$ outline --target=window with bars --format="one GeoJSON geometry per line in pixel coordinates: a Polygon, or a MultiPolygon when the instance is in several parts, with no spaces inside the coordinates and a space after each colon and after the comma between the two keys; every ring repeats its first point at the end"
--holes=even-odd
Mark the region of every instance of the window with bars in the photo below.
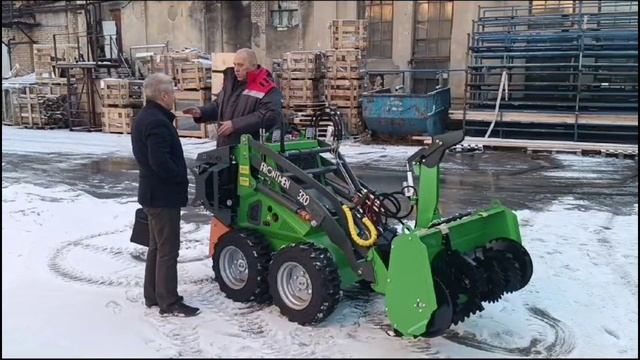
{"type": "Polygon", "coordinates": [[[393,22],[393,1],[360,1],[359,3],[359,19],[368,19],[368,43],[367,56],[370,58],[392,58],[393,22]]]}
{"type": "MultiPolygon", "coordinates": [[[[453,11],[453,1],[439,1],[429,0],[427,1],[415,1],[414,39],[413,50],[413,69],[449,69],[453,11]]],[[[438,86],[439,82],[437,72],[431,73],[415,73],[413,77],[413,91],[416,93],[424,93],[432,91],[438,86]]]]}
{"type": "Polygon", "coordinates": [[[450,52],[452,24],[453,1],[415,1],[416,6],[414,55],[415,58],[450,58],[450,52]]]}
{"type": "Polygon", "coordinates": [[[271,22],[274,27],[279,28],[285,28],[292,27],[298,25],[298,1],[271,1],[270,13],[271,15],[271,22]]]}

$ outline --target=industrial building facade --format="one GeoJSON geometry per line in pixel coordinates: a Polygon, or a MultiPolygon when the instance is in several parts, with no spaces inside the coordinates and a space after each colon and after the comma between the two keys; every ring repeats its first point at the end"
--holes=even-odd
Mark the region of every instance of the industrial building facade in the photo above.
{"type": "Polygon", "coordinates": [[[468,120],[479,121],[482,129],[495,117],[490,114],[473,114],[473,110],[489,111],[500,105],[501,121],[549,123],[552,128],[561,123],[563,129],[538,129],[544,132],[572,132],[574,140],[579,140],[581,131],[586,134],[602,131],[600,125],[608,126],[611,134],[634,137],[637,130],[637,1],[574,0],[488,1],[362,1],[128,1],[86,2],[3,1],[3,73],[17,65],[26,72],[34,70],[34,48],[43,44],[76,42],[82,54],[92,53],[91,58],[131,57],[138,45],[162,45],[171,49],[197,48],[207,53],[229,53],[245,47],[254,49],[261,64],[269,68],[287,52],[305,50],[326,50],[332,47],[330,25],[334,19],[367,19],[367,42],[364,67],[369,75],[365,81],[414,93],[426,93],[441,85],[451,88],[451,117],[464,123],[468,120]],[[548,121],[541,113],[562,112],[548,121]],[[512,116],[504,111],[526,111],[512,116]],[[615,116],[599,116],[607,112],[615,112],[615,116]]]}

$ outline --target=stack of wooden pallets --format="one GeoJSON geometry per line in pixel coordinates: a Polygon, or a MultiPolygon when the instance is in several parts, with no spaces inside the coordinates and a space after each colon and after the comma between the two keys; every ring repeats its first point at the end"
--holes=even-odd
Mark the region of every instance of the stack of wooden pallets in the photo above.
{"type": "Polygon", "coordinates": [[[323,100],[322,74],[324,69],[322,67],[323,55],[320,51],[292,51],[284,54],[282,66],[282,76],[280,80],[280,85],[283,93],[284,103],[286,109],[296,106],[320,102],[323,100]]]}
{"type": "Polygon", "coordinates": [[[283,94],[285,115],[290,122],[301,128],[306,128],[314,111],[323,108],[326,104],[324,97],[323,74],[324,70],[322,65],[324,58],[324,54],[319,51],[294,51],[283,54],[282,65],[280,80],[280,87],[283,94]]]}
{"type": "Polygon", "coordinates": [[[60,70],[56,69],[55,65],[57,61],[68,62],[75,62],[78,57],[78,46],[74,44],[56,44],[57,54],[54,50],[53,45],[35,44],[37,45],[33,45],[33,52],[34,68],[37,80],[56,78],[61,76],[60,70]]]}
{"type": "Polygon", "coordinates": [[[65,126],[64,117],[65,119],[64,108],[64,95],[45,95],[39,93],[40,88],[37,86],[30,86],[19,89],[14,95],[13,103],[14,115],[14,124],[25,128],[38,129],[48,129],[59,128],[65,126]]]}
{"type": "Polygon", "coordinates": [[[347,131],[352,135],[360,134],[365,129],[360,114],[360,95],[364,89],[363,71],[364,67],[364,54],[367,42],[367,20],[333,20],[330,27],[333,49],[325,50],[326,58],[325,96],[329,105],[337,107],[340,112],[347,131]]]}
{"type": "Polygon", "coordinates": [[[131,128],[133,121],[143,104],[143,81],[139,80],[117,79],[103,79],[101,91],[102,101],[102,128],[103,132],[112,133],[131,133],[131,128]]]}

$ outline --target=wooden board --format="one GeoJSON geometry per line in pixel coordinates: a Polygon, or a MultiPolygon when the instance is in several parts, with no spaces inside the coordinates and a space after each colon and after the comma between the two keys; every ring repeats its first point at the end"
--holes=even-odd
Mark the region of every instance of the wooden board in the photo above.
{"type": "MultiPolygon", "coordinates": [[[[498,121],[511,122],[534,123],[561,124],[574,124],[576,120],[575,114],[565,113],[535,112],[519,112],[501,111],[498,116],[498,121]]],[[[578,114],[578,124],[628,125],[628,126],[638,126],[638,114],[578,114]]],[[[466,120],[471,121],[492,122],[495,117],[494,111],[466,111],[466,120]]],[[[450,110],[449,113],[451,120],[463,120],[463,110],[450,110]]]]}

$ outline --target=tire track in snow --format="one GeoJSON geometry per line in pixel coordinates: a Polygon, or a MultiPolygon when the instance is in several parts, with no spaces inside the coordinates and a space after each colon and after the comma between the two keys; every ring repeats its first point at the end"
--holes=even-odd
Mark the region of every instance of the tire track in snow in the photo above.
{"type": "Polygon", "coordinates": [[[540,357],[560,357],[569,355],[575,348],[575,336],[569,327],[560,320],[554,317],[545,310],[534,306],[527,306],[526,309],[534,320],[529,326],[534,334],[527,346],[515,347],[510,347],[492,344],[486,339],[482,339],[472,332],[465,331],[461,333],[449,330],[444,336],[444,338],[457,344],[484,351],[511,356],[540,357]]]}
{"type": "MultiPolygon", "coordinates": [[[[101,237],[130,231],[130,227],[123,229],[92,234],[63,244],[54,250],[48,261],[48,268],[57,276],[67,281],[72,281],[95,286],[120,287],[129,288],[143,286],[144,276],[138,265],[133,266],[129,263],[136,256],[125,256],[132,254],[131,250],[123,247],[105,246],[93,244],[87,242],[101,237]],[[72,251],[82,251],[112,259],[119,263],[128,264],[128,267],[101,274],[90,273],[70,261],[69,257],[72,251]],[[115,277],[113,273],[121,273],[115,277]]],[[[186,268],[182,266],[179,270],[180,276],[189,279],[180,284],[198,284],[207,279],[190,276],[186,268]]],[[[191,257],[187,261],[179,259],[178,264],[199,261],[203,257],[191,257]]],[[[90,269],[97,271],[101,269],[90,269]]]]}
{"type": "Polygon", "coordinates": [[[306,337],[303,330],[300,334],[299,329],[288,333],[278,329],[266,319],[267,309],[271,305],[249,303],[249,304],[235,302],[227,298],[221,291],[211,275],[210,286],[199,287],[196,297],[198,304],[207,310],[214,312],[225,320],[235,325],[243,335],[243,339],[250,340],[255,351],[254,355],[279,358],[293,358],[316,357],[320,355],[314,346],[309,346],[307,340],[313,336],[306,337]]]}

